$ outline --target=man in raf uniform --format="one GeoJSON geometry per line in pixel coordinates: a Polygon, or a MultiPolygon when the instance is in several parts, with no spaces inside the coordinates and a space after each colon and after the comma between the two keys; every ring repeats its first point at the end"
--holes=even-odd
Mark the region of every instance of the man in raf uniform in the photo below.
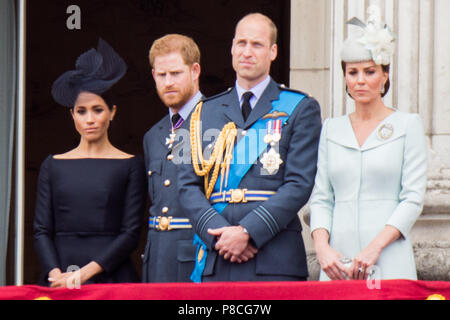
{"type": "Polygon", "coordinates": [[[202,96],[199,90],[200,62],[200,52],[198,46],[191,38],[176,34],[169,34],[155,41],[150,49],[150,62],[159,97],[169,110],[169,114],[163,118],[146,133],[143,143],[145,155],[145,161],[148,174],[148,189],[151,202],[149,222],[149,230],[143,260],[143,282],[190,282],[189,277],[194,266],[195,252],[192,242],[194,233],[189,220],[181,209],[177,193],[177,166],[182,160],[183,143],[189,139],[188,127],[190,114],[202,96]]]}
{"type": "Polygon", "coordinates": [[[316,100],[303,93],[286,88],[273,81],[269,75],[271,63],[277,56],[277,28],[267,16],[257,13],[245,16],[237,25],[232,46],[232,61],[237,78],[235,86],[227,91],[200,103],[192,115],[190,127],[192,164],[179,166],[179,176],[180,197],[184,214],[189,217],[196,233],[194,240],[197,246],[196,265],[191,277],[194,282],[207,281],[292,281],[305,280],[308,275],[306,257],[298,211],[307,203],[313,187],[316,170],[318,145],[321,127],[320,107],[316,100]]]}

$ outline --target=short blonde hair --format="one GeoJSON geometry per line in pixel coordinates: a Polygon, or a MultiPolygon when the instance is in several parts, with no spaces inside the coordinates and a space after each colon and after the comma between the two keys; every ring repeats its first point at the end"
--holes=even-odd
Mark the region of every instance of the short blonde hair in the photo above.
{"type": "Polygon", "coordinates": [[[250,13],[246,15],[241,19],[240,19],[236,26],[236,30],[239,25],[242,22],[247,19],[251,18],[255,18],[264,20],[268,25],[270,29],[270,37],[271,45],[276,44],[278,35],[278,30],[274,22],[267,16],[260,13],[250,13]]]}
{"type": "Polygon", "coordinates": [[[192,38],[179,34],[169,34],[165,36],[154,41],[150,50],[149,56],[150,62],[151,67],[154,68],[155,60],[157,56],[166,55],[175,52],[179,52],[181,55],[186,65],[192,66],[195,62],[196,63],[200,64],[201,57],[199,48],[192,38]]]}

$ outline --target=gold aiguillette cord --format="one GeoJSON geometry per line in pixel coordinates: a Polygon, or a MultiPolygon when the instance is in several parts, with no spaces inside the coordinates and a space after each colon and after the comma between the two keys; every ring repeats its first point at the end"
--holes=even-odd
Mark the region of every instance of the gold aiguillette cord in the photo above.
{"type": "Polygon", "coordinates": [[[211,195],[218,178],[219,170],[221,171],[221,176],[220,191],[222,191],[223,180],[225,176],[225,187],[227,186],[228,180],[228,176],[234,147],[234,143],[237,135],[237,130],[235,124],[232,122],[227,123],[222,129],[217,139],[212,153],[209,159],[205,160],[202,152],[201,111],[203,106],[203,102],[199,102],[192,115],[190,125],[190,132],[191,148],[192,162],[195,173],[199,176],[204,176],[204,185],[206,198],[209,199],[211,195]],[[214,168],[209,182],[208,179],[210,172],[214,168]]]}

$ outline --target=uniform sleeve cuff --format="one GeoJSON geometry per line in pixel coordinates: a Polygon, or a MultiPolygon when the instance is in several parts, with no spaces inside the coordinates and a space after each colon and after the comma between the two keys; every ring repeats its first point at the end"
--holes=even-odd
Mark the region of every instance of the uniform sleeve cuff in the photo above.
{"type": "Polygon", "coordinates": [[[245,217],[238,223],[247,230],[251,238],[255,244],[257,248],[261,248],[263,246],[280,232],[280,227],[278,223],[274,217],[267,209],[262,206],[259,206],[253,210],[245,217]]]}

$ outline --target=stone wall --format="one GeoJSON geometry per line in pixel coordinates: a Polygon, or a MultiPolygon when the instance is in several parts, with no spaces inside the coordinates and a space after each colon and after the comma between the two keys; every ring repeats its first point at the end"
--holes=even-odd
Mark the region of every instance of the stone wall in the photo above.
{"type": "MultiPolygon", "coordinates": [[[[385,22],[392,27],[397,36],[397,44],[395,57],[391,67],[391,89],[388,95],[384,98],[386,105],[396,107],[402,111],[419,113],[422,118],[429,143],[429,180],[423,212],[411,232],[419,279],[430,280],[450,280],[450,102],[450,22],[447,17],[450,10],[450,1],[444,0],[292,0],[291,11],[291,87],[305,91],[315,96],[321,105],[323,118],[332,117],[353,112],[355,103],[345,94],[345,85],[340,64],[339,53],[342,42],[353,27],[345,25],[347,21],[354,16],[366,21],[366,8],[372,4],[380,5],[385,22]]],[[[304,232],[310,264],[310,279],[316,279],[319,270],[310,238],[308,224],[308,207],[299,213],[304,224],[304,232]]]]}

